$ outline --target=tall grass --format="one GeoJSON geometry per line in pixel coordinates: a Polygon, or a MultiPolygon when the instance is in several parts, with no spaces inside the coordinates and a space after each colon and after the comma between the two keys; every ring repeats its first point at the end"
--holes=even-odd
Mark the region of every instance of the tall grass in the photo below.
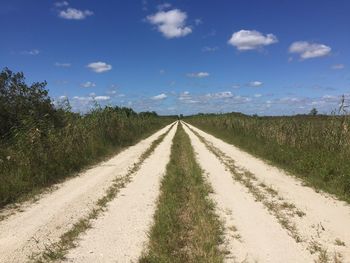
{"type": "Polygon", "coordinates": [[[303,116],[281,117],[259,117],[247,116],[235,113],[229,114],[214,114],[193,116],[185,119],[190,123],[230,143],[234,144],[251,153],[261,157],[299,176],[311,185],[337,195],[337,196],[350,202],[350,133],[349,129],[350,121],[346,115],[342,116],[303,116]]]}
{"type": "Polygon", "coordinates": [[[107,107],[103,109],[98,108],[85,115],[80,115],[66,111],[59,114],[62,118],[60,128],[43,119],[30,119],[23,121],[21,126],[11,130],[11,135],[6,138],[0,139],[0,208],[9,203],[14,202],[45,187],[56,183],[89,165],[95,163],[102,158],[116,152],[124,147],[132,144],[170,123],[174,118],[159,117],[149,114],[137,114],[132,111],[128,111],[124,109],[107,107]]]}

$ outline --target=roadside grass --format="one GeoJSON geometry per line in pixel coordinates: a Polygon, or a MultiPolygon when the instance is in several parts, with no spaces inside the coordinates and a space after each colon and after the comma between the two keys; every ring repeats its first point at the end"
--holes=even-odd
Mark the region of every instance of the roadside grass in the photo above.
{"type": "Polygon", "coordinates": [[[223,242],[223,227],[218,217],[215,213],[215,207],[208,195],[213,191],[204,178],[202,170],[196,162],[194,152],[188,137],[180,123],[174,138],[171,153],[170,161],[167,167],[166,174],[162,181],[161,188],[161,194],[159,198],[157,210],[154,217],[154,224],[150,232],[150,239],[148,248],[140,259],[140,263],[161,262],[222,262],[224,258],[224,251],[220,250],[220,246],[223,242]]]}
{"type": "MultiPolygon", "coordinates": [[[[311,254],[317,253],[318,257],[314,262],[321,263],[329,262],[331,254],[320,243],[315,240],[308,241],[305,237],[302,237],[293,221],[295,216],[302,217],[306,215],[303,211],[299,209],[292,203],[285,201],[276,190],[262,182],[259,182],[258,178],[247,170],[240,168],[236,166],[233,159],[209,142],[202,136],[187,125],[186,125],[199,139],[206,147],[210,151],[223,163],[233,176],[233,179],[239,182],[246,187],[249,192],[254,196],[255,200],[262,203],[272,215],[276,218],[279,223],[297,243],[303,242],[308,244],[307,249],[311,254]]],[[[333,262],[341,262],[342,254],[337,252],[333,252],[333,262]]],[[[346,244],[339,239],[335,239],[335,244],[339,246],[343,246],[346,244]]]]}
{"type": "Polygon", "coordinates": [[[135,115],[128,116],[123,110],[112,108],[99,109],[98,108],[83,116],[68,112],[64,113],[63,127],[53,127],[46,124],[45,120],[35,121],[25,124],[29,127],[13,130],[11,138],[5,139],[0,138],[0,211],[6,205],[29,200],[43,192],[49,187],[77,174],[88,167],[97,163],[119,152],[126,147],[134,144],[175,120],[171,118],[135,115]]]}
{"type": "Polygon", "coordinates": [[[263,117],[249,116],[237,113],[231,113],[227,114],[205,114],[193,116],[185,118],[185,121],[205,131],[258,157],[268,161],[274,165],[284,169],[299,177],[308,185],[313,187],[317,190],[321,190],[335,195],[340,199],[350,202],[350,162],[348,161],[350,157],[350,120],[347,115],[337,116],[297,116],[263,117]]]}
{"type": "Polygon", "coordinates": [[[294,238],[296,242],[301,242],[303,241],[295,225],[292,220],[295,215],[301,217],[305,215],[304,211],[299,210],[295,205],[284,200],[275,189],[270,186],[269,187],[259,181],[255,175],[246,170],[237,167],[233,159],[209,142],[197,132],[187,126],[199,139],[206,147],[209,151],[213,153],[228,170],[233,175],[233,179],[245,186],[255,199],[256,201],[261,202],[276,219],[277,219],[281,226],[287,230],[290,236],[294,238]]]}
{"type": "Polygon", "coordinates": [[[142,154],[137,162],[130,167],[126,175],[115,179],[112,186],[107,190],[104,196],[97,201],[94,209],[85,217],[81,218],[78,222],[74,224],[72,228],[61,236],[58,242],[46,245],[44,250],[38,254],[34,254],[29,257],[30,262],[40,263],[49,262],[54,262],[64,260],[66,255],[70,249],[76,247],[76,242],[80,235],[88,230],[91,226],[91,221],[96,218],[107,209],[108,203],[116,197],[122,188],[123,188],[131,181],[134,174],[139,171],[143,163],[154,151],[159,144],[163,141],[165,137],[175,125],[174,123],[166,132],[158,137],[142,154]]]}

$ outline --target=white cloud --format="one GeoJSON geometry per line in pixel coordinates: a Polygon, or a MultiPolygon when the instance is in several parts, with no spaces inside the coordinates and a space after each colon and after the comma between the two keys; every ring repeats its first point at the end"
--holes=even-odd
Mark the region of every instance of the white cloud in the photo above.
{"type": "Polygon", "coordinates": [[[92,11],[88,10],[80,10],[73,8],[68,8],[65,10],[61,10],[59,13],[59,17],[64,19],[73,20],[82,20],[88,17],[88,16],[92,16],[94,14],[92,11]]]}
{"type": "Polygon", "coordinates": [[[71,64],[69,63],[62,63],[56,62],[55,65],[57,67],[62,67],[66,68],[71,67],[71,64]]]}
{"type": "Polygon", "coordinates": [[[64,7],[69,5],[70,4],[66,1],[60,1],[62,2],[57,2],[53,4],[57,7],[64,7]]]}
{"type": "Polygon", "coordinates": [[[259,98],[263,96],[260,94],[254,94],[255,99],[256,98],[259,98]]]}
{"type": "Polygon", "coordinates": [[[93,98],[97,101],[105,101],[110,100],[110,96],[97,96],[93,98]]]}
{"type": "Polygon", "coordinates": [[[112,69],[112,65],[110,65],[104,62],[94,62],[87,65],[87,67],[91,69],[93,71],[97,73],[101,73],[109,71],[112,69]]]}
{"type": "Polygon", "coordinates": [[[331,68],[335,70],[340,70],[345,68],[345,65],[343,64],[334,64],[336,65],[332,65],[331,68]]]}
{"type": "Polygon", "coordinates": [[[159,31],[167,38],[172,38],[183,37],[191,33],[192,29],[186,25],[187,14],[178,9],[175,9],[167,11],[160,11],[153,15],[147,17],[147,19],[151,24],[156,25],[159,31]]]}
{"type": "Polygon", "coordinates": [[[289,52],[292,53],[299,54],[301,59],[307,59],[319,57],[322,57],[330,54],[331,50],[332,49],[328,46],[323,44],[315,43],[310,43],[306,41],[299,41],[292,43],[289,48],[289,52]]]}
{"type": "Polygon", "coordinates": [[[167,98],[167,95],[163,93],[152,97],[151,99],[154,100],[163,100],[167,98]]]}
{"type": "Polygon", "coordinates": [[[81,84],[81,87],[87,88],[91,88],[96,87],[96,84],[92,82],[88,81],[86,82],[81,84]]]}
{"type": "Polygon", "coordinates": [[[278,42],[278,40],[276,36],[272,34],[263,35],[263,34],[257,31],[253,30],[240,30],[240,31],[233,33],[232,37],[229,39],[228,43],[234,46],[239,50],[241,51],[258,49],[263,47],[264,46],[270,45],[278,42]]]}
{"type": "Polygon", "coordinates": [[[73,99],[76,100],[86,102],[92,101],[94,99],[92,97],[88,97],[78,96],[74,96],[73,99]]]}
{"type": "Polygon", "coordinates": [[[187,76],[193,78],[203,78],[208,77],[211,75],[207,72],[199,72],[195,73],[188,73],[187,76]]]}
{"type": "Polygon", "coordinates": [[[40,54],[40,51],[37,49],[31,49],[33,50],[22,51],[21,54],[26,55],[28,55],[35,56],[40,54]]]}
{"type": "Polygon", "coordinates": [[[263,82],[259,81],[253,81],[249,83],[249,86],[252,87],[259,87],[263,85],[263,82]]]}
{"type": "Polygon", "coordinates": [[[216,47],[209,47],[207,46],[202,48],[202,52],[214,52],[218,50],[219,50],[219,48],[215,46],[216,47]]]}

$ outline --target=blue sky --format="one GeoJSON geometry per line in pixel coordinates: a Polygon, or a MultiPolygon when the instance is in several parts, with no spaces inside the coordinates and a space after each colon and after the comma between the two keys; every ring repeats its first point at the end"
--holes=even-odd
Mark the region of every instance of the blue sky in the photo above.
{"type": "Polygon", "coordinates": [[[97,102],[103,105],[115,105],[131,107],[138,111],[154,110],[161,114],[190,114],[200,112],[224,112],[239,111],[250,114],[269,115],[308,113],[314,106],[321,112],[329,112],[337,107],[342,94],[350,96],[350,0],[307,0],[225,0],[217,1],[189,0],[167,1],[146,0],[118,1],[79,0],[63,1],[30,0],[1,0],[0,21],[2,28],[2,37],[0,43],[0,67],[24,72],[29,82],[47,80],[51,96],[57,103],[67,96],[75,111],[88,111],[97,102]]]}

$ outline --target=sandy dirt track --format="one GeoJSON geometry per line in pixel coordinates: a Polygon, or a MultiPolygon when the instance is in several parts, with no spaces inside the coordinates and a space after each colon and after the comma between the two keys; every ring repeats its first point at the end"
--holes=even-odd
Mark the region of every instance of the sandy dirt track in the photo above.
{"type": "Polygon", "coordinates": [[[239,182],[233,179],[232,174],[214,154],[210,152],[194,133],[185,126],[185,130],[189,134],[200,165],[208,174],[208,181],[212,184],[215,193],[213,197],[217,204],[220,215],[225,221],[227,232],[228,249],[232,252],[227,259],[233,262],[256,262],[315,262],[321,262],[322,255],[328,257],[329,262],[350,262],[350,207],[345,203],[325,194],[318,193],[309,187],[304,186],[300,180],[256,158],[232,145],[228,144],[190,125],[188,125],[208,142],[232,159],[240,171],[249,171],[255,179],[250,182],[256,189],[267,196],[265,201],[256,200],[251,191],[239,182]],[[275,213],[266,207],[271,204],[276,205],[278,215],[282,214],[292,226],[297,238],[278,221],[275,213]],[[271,197],[266,190],[266,186],[275,191],[271,197]],[[285,207],[290,207],[290,211],[282,208],[285,203],[285,207]],[[291,211],[298,211],[299,217],[291,211]]]}
{"type": "Polygon", "coordinates": [[[20,209],[24,212],[17,212],[6,219],[0,222],[0,262],[26,262],[28,256],[43,250],[44,246],[58,241],[60,236],[72,227],[73,224],[90,212],[96,201],[104,195],[106,190],[112,185],[113,181],[116,177],[124,176],[127,172],[129,168],[151,144],[155,140],[162,134],[166,132],[171,125],[169,125],[147,138],[137,144],[128,148],[109,160],[101,163],[73,178],[59,185],[53,192],[43,195],[36,203],[23,205],[20,209]]]}
{"type": "Polygon", "coordinates": [[[136,262],[144,249],[148,238],[147,233],[152,225],[153,217],[156,207],[156,203],[159,193],[161,180],[166,171],[166,166],[169,162],[172,142],[177,126],[175,125],[159,146],[155,150],[153,154],[143,163],[141,169],[133,176],[133,181],[129,183],[127,187],[121,190],[117,198],[110,202],[106,213],[98,218],[93,222],[92,227],[81,239],[78,245],[75,249],[71,250],[67,257],[69,262],[79,262],[83,263],[88,262],[94,263],[101,262],[136,262]]]}

